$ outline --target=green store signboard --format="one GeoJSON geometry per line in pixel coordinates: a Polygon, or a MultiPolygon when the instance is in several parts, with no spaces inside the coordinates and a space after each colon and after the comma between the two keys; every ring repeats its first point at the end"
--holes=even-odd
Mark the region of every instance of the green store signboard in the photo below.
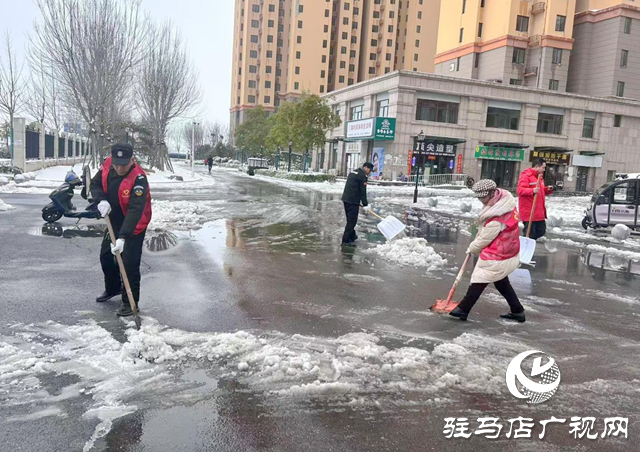
{"type": "Polygon", "coordinates": [[[478,159],[491,159],[496,160],[519,161],[523,161],[524,159],[525,153],[524,149],[505,148],[499,147],[477,146],[475,152],[475,157],[478,159]]]}

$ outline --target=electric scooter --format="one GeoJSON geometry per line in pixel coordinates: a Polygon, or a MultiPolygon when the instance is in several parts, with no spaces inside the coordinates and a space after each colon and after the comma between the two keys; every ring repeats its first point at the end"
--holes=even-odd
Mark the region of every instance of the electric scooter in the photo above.
{"type": "Polygon", "coordinates": [[[87,175],[85,175],[85,182],[72,171],[68,171],[64,183],[54,190],[48,197],[53,201],[42,208],[42,218],[49,223],[53,223],[63,217],[74,218],[79,220],[84,218],[95,219],[102,218],[97,208],[97,203],[92,203],[88,205],[84,211],[78,211],[71,201],[74,195],[74,188],[85,186],[87,189],[83,191],[82,197],[87,199],[88,183],[87,175]]]}

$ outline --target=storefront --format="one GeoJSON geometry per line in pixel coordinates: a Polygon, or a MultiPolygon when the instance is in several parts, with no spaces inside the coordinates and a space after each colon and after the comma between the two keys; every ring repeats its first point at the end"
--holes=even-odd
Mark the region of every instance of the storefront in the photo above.
{"type": "Polygon", "coordinates": [[[443,137],[426,137],[421,141],[418,137],[414,137],[414,146],[412,154],[411,171],[411,175],[417,174],[417,169],[420,168],[420,175],[426,176],[440,174],[453,174],[455,171],[455,163],[458,145],[465,142],[465,140],[443,137]]]}
{"type": "Polygon", "coordinates": [[[389,143],[395,139],[396,118],[375,117],[366,119],[351,121],[346,123],[345,140],[345,166],[346,174],[351,171],[359,167],[369,160],[374,166],[371,176],[372,180],[381,179],[383,175],[385,159],[388,154],[389,143]]]}
{"type": "Polygon", "coordinates": [[[575,191],[582,192],[587,192],[591,191],[595,188],[595,178],[597,169],[602,168],[603,162],[603,157],[604,153],[595,151],[581,151],[579,155],[574,155],[572,159],[572,165],[569,169],[569,175],[568,179],[573,177],[574,167],[576,172],[576,182],[575,191]]]}
{"type": "Polygon", "coordinates": [[[533,162],[537,158],[544,158],[547,163],[545,175],[545,183],[546,185],[555,189],[564,189],[565,177],[571,176],[567,172],[570,161],[570,154],[572,150],[564,148],[552,147],[537,147],[530,152],[529,162],[533,162]]]}
{"type": "Polygon", "coordinates": [[[498,187],[507,188],[512,188],[517,185],[519,165],[524,159],[526,146],[522,145],[503,143],[485,143],[485,146],[477,146],[475,152],[475,158],[481,161],[481,179],[490,179],[496,182],[498,187]]]}

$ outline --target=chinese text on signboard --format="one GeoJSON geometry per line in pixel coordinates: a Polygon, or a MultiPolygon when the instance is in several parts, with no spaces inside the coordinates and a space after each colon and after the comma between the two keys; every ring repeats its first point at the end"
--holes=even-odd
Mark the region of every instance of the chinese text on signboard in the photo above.
{"type": "Polygon", "coordinates": [[[475,157],[478,159],[489,159],[500,160],[519,161],[523,161],[525,152],[524,149],[505,148],[499,147],[477,146],[475,152],[475,157]]]}

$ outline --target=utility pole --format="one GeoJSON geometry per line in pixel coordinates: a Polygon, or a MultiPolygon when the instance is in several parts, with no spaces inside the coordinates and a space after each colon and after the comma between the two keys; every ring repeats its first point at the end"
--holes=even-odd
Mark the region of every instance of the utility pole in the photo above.
{"type": "Polygon", "coordinates": [[[417,138],[418,148],[418,157],[416,160],[416,165],[417,169],[416,180],[413,203],[417,203],[418,195],[418,188],[420,173],[420,157],[422,156],[422,152],[424,147],[424,142],[426,138],[424,133],[421,129],[421,131],[417,138]]]}
{"type": "Polygon", "coordinates": [[[195,128],[198,123],[194,121],[193,120],[192,127],[192,137],[191,168],[191,177],[194,178],[194,172],[195,152],[195,128]]]}
{"type": "Polygon", "coordinates": [[[292,151],[292,149],[293,144],[290,140],[289,145],[289,149],[288,166],[288,172],[291,172],[292,151]]]}

